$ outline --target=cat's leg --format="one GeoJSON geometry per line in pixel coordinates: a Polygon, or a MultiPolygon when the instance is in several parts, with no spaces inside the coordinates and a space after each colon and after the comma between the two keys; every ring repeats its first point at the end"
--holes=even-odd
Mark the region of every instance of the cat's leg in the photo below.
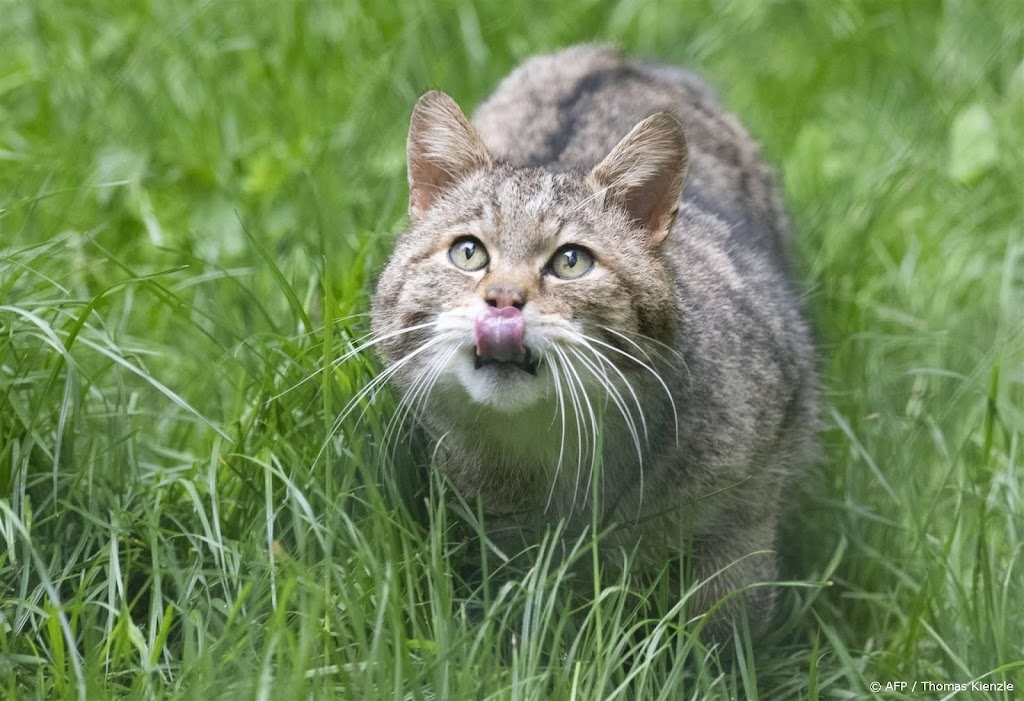
{"type": "Polygon", "coordinates": [[[754,521],[740,517],[738,524],[693,538],[689,556],[683,558],[684,583],[689,586],[701,584],[694,594],[692,612],[708,616],[701,636],[709,641],[724,642],[730,639],[735,631],[741,630],[744,615],[751,634],[756,637],[765,632],[773,617],[776,591],[769,583],[777,577],[777,558],[774,548],[776,526],[774,516],[754,521]]]}

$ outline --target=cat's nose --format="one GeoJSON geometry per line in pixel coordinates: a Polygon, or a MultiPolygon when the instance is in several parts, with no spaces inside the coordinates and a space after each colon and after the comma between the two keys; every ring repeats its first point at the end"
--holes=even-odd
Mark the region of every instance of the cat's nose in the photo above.
{"type": "Polygon", "coordinates": [[[525,303],[525,295],[522,289],[517,286],[509,285],[492,285],[487,288],[485,299],[488,305],[499,308],[512,307],[521,310],[525,303]]]}

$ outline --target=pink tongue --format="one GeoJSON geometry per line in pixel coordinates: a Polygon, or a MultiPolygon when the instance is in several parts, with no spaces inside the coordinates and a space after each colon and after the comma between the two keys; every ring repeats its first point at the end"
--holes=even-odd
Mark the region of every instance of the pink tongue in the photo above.
{"type": "Polygon", "coordinates": [[[487,307],[477,318],[475,323],[476,343],[476,355],[481,358],[490,358],[501,362],[520,361],[524,359],[525,351],[522,343],[525,323],[522,312],[514,306],[500,307],[487,307]]]}

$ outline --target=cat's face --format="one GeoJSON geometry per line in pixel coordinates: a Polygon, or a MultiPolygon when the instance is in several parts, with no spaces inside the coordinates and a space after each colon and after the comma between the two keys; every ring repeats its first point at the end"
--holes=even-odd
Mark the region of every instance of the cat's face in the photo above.
{"type": "Polygon", "coordinates": [[[373,316],[379,351],[408,401],[466,402],[501,413],[522,412],[540,403],[570,405],[586,412],[585,403],[618,387],[618,400],[626,401],[625,376],[642,370],[644,338],[659,340],[670,326],[674,307],[674,284],[658,245],[670,231],[685,168],[685,144],[677,124],[659,115],[642,123],[588,176],[496,165],[471,127],[447,96],[432,92],[418,105],[410,132],[409,157],[412,227],[402,235],[377,287],[373,316]]]}

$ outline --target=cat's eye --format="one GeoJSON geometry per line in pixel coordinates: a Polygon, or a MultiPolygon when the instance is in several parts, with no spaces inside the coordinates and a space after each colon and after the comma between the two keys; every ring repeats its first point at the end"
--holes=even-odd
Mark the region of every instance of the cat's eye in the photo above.
{"type": "Polygon", "coordinates": [[[557,277],[563,279],[577,279],[590,272],[594,265],[594,256],[585,248],[574,245],[567,245],[558,249],[548,264],[548,270],[557,277]]]}
{"type": "Polygon", "coordinates": [[[469,272],[481,270],[488,265],[490,259],[486,249],[482,243],[474,237],[464,236],[457,239],[450,248],[448,254],[449,259],[457,268],[469,272]]]}

